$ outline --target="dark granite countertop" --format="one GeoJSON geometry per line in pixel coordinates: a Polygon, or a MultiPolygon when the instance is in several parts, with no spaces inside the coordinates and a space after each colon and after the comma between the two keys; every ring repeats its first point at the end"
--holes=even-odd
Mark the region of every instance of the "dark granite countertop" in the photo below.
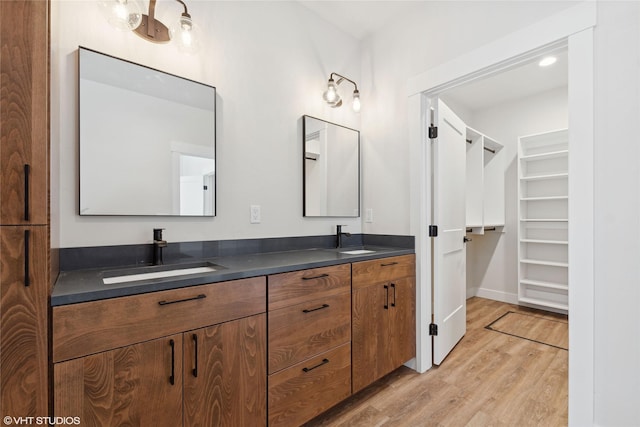
{"type": "MultiPolygon", "coordinates": [[[[187,264],[196,262],[210,262],[217,271],[174,277],[147,279],[142,281],[114,284],[104,284],[102,279],[116,273],[123,268],[91,269],[61,272],[51,295],[51,305],[56,306],[153,292],[218,282],[314,268],[409,254],[414,254],[414,249],[374,246],[368,246],[364,249],[376,251],[370,253],[355,255],[340,253],[344,251],[362,249],[357,247],[348,247],[340,249],[309,249],[290,251],[237,255],[203,259],[187,259],[172,265],[187,264]]],[[[145,267],[138,267],[142,272],[145,267]]],[[[128,267],[129,272],[135,268],[128,267]]]]}

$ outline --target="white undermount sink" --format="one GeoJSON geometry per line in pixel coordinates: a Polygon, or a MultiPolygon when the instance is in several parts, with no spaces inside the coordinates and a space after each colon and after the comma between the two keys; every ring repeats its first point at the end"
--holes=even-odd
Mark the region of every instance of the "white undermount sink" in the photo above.
{"type": "Polygon", "coordinates": [[[103,283],[107,285],[140,281],[162,278],[177,277],[196,274],[208,273],[218,271],[213,264],[207,262],[203,263],[198,263],[170,266],[163,266],[143,267],[126,270],[114,271],[110,272],[103,277],[103,283]]]}
{"type": "Polygon", "coordinates": [[[362,249],[358,249],[356,250],[341,251],[339,252],[343,254],[354,255],[360,255],[365,254],[374,253],[377,251],[371,250],[362,249]]]}

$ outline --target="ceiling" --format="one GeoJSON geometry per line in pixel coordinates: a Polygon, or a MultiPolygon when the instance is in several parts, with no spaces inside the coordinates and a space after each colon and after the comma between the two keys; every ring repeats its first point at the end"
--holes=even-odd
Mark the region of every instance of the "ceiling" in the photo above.
{"type": "Polygon", "coordinates": [[[557,63],[547,67],[540,67],[538,63],[540,59],[548,54],[543,55],[517,67],[477,81],[448,90],[440,97],[454,105],[462,106],[472,111],[490,107],[530,96],[559,87],[568,86],[568,67],[567,50],[565,48],[551,54],[557,58],[557,63]]]}
{"type": "Polygon", "coordinates": [[[326,0],[299,0],[300,3],[324,19],[330,22],[344,32],[360,40],[383,27],[387,24],[411,11],[425,1],[415,0],[408,1],[400,0],[389,1],[389,0],[372,1],[350,0],[344,1],[326,0]]]}

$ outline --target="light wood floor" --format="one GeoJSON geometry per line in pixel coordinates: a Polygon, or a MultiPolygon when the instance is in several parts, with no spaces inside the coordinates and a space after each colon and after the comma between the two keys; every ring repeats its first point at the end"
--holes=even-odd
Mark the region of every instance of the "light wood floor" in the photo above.
{"type": "Polygon", "coordinates": [[[467,301],[467,333],[441,365],[421,375],[406,367],[402,367],[311,421],[305,426],[395,426],[518,426],[566,426],[568,411],[568,354],[566,350],[486,329],[485,327],[508,311],[530,314],[566,323],[568,317],[480,298],[472,298],[467,301]]]}

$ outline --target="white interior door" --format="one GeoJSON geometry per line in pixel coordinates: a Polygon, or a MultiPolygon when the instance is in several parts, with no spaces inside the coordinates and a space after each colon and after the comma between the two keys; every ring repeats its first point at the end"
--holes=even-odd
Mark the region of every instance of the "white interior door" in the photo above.
{"type": "Polygon", "coordinates": [[[466,214],[465,210],[466,160],[466,126],[459,117],[438,98],[434,114],[439,133],[433,143],[433,223],[438,226],[438,236],[433,238],[433,322],[437,327],[437,335],[433,335],[433,363],[439,365],[466,332],[466,255],[464,242],[466,214]]]}

